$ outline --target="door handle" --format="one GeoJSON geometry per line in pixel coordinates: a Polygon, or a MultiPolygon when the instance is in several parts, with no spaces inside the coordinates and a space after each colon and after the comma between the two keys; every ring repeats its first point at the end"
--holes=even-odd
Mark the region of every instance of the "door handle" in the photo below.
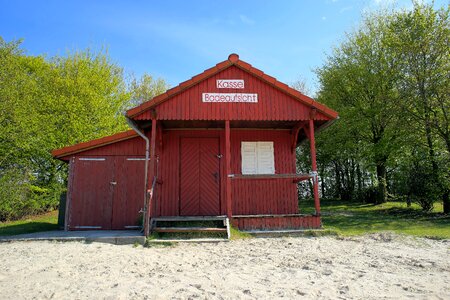
{"type": "Polygon", "coordinates": [[[111,185],[116,185],[118,183],[116,182],[110,182],[111,185]]]}

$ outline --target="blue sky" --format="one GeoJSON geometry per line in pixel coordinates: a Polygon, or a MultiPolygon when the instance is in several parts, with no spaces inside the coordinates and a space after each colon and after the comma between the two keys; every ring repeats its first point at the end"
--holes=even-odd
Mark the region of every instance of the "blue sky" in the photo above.
{"type": "MultiPolygon", "coordinates": [[[[23,46],[28,54],[63,55],[69,51],[90,48],[97,50],[105,46],[113,60],[124,67],[125,71],[140,76],[145,72],[155,77],[161,77],[173,86],[226,59],[230,53],[238,53],[240,58],[279,80],[289,84],[303,77],[312,91],[317,89],[316,77],[313,70],[323,64],[326,56],[345,36],[345,32],[351,32],[359,23],[363,12],[378,9],[393,2],[389,0],[357,0],[249,1],[112,1],[39,1],[0,0],[0,35],[7,41],[24,38],[23,46]]],[[[411,0],[396,1],[398,7],[411,7],[411,0]]],[[[446,5],[447,1],[436,1],[435,6],[446,5]]]]}

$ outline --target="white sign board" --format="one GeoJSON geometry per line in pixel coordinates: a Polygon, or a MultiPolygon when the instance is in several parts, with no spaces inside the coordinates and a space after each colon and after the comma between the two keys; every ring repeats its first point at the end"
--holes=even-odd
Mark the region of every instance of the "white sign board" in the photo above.
{"type": "Polygon", "coordinates": [[[238,79],[220,79],[216,80],[216,87],[219,88],[241,89],[244,89],[244,80],[238,79]]]}
{"type": "Polygon", "coordinates": [[[208,103],[212,102],[225,103],[237,102],[252,103],[257,103],[258,101],[258,94],[252,93],[202,93],[202,101],[208,103]]]}

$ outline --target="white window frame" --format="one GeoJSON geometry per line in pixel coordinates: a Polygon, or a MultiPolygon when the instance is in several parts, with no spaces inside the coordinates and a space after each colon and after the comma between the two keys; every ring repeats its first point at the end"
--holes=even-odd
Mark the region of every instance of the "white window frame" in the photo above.
{"type": "Polygon", "coordinates": [[[274,141],[251,141],[253,142],[245,141],[241,141],[241,171],[243,175],[254,175],[271,174],[275,174],[274,147],[274,141]]]}

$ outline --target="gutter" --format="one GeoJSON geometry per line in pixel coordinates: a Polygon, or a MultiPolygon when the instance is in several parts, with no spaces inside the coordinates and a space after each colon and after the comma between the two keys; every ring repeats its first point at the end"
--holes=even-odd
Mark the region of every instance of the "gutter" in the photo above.
{"type": "Polygon", "coordinates": [[[143,227],[144,227],[146,215],[147,215],[147,201],[148,179],[148,172],[149,154],[150,142],[148,138],[139,128],[135,121],[130,118],[127,116],[125,116],[128,124],[138,135],[144,139],[146,144],[145,155],[145,169],[144,178],[145,182],[144,187],[144,201],[143,212],[143,227]]]}

